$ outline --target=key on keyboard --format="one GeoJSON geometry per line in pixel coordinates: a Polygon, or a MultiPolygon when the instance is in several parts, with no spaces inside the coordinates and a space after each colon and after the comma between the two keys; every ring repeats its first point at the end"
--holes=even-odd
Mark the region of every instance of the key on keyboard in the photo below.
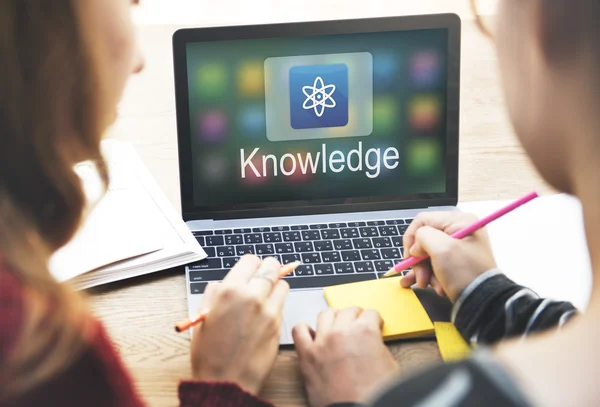
{"type": "Polygon", "coordinates": [[[250,244],[263,243],[262,236],[262,234],[258,233],[251,233],[253,234],[248,234],[244,235],[244,240],[246,244],[250,244]]]}
{"type": "Polygon", "coordinates": [[[264,242],[268,243],[272,243],[281,242],[282,240],[282,238],[281,233],[277,232],[272,232],[274,233],[265,233],[263,237],[264,242]]]}
{"type": "Polygon", "coordinates": [[[314,275],[314,270],[312,265],[301,265],[296,268],[295,273],[296,276],[307,276],[314,275]]]}
{"type": "Polygon", "coordinates": [[[331,241],[318,241],[313,243],[314,245],[315,251],[319,251],[320,252],[324,251],[333,250],[333,245],[331,241]]]}
{"type": "Polygon", "coordinates": [[[239,245],[244,243],[242,235],[228,235],[226,236],[225,237],[225,243],[228,245],[239,245]]]}
{"type": "Polygon", "coordinates": [[[222,247],[217,247],[216,252],[218,257],[233,256],[235,255],[235,250],[234,246],[220,246],[222,247]]]}
{"type": "Polygon", "coordinates": [[[302,236],[303,240],[307,241],[312,240],[321,240],[321,236],[318,230],[308,230],[310,231],[306,231],[302,232],[302,236]]]}
{"type": "Polygon", "coordinates": [[[357,228],[344,228],[346,229],[341,229],[340,232],[341,237],[345,239],[352,238],[356,238],[360,237],[359,233],[357,228]]]}
{"type": "Polygon", "coordinates": [[[287,253],[293,253],[294,251],[294,247],[292,243],[282,243],[280,244],[275,244],[276,252],[280,254],[287,253]]]}
{"type": "Polygon", "coordinates": [[[375,237],[379,236],[378,233],[378,229],[375,227],[364,227],[359,229],[361,237],[375,237]]]}
{"type": "Polygon", "coordinates": [[[372,248],[372,240],[368,238],[365,238],[361,239],[353,239],[352,241],[356,249],[365,249],[372,248]]]}
{"type": "Polygon", "coordinates": [[[341,261],[340,253],[336,251],[333,251],[329,252],[322,252],[321,255],[324,263],[332,263],[341,261]]]}
{"type": "Polygon", "coordinates": [[[206,236],[205,240],[207,246],[220,246],[224,245],[224,240],[223,236],[206,236]]]}
{"type": "Polygon", "coordinates": [[[255,254],[254,247],[253,245],[238,245],[240,246],[236,246],[237,255],[240,256],[242,256],[246,254],[255,254]]]}
{"type": "Polygon", "coordinates": [[[301,236],[300,232],[296,231],[291,231],[293,232],[286,232],[282,233],[284,242],[297,241],[301,241],[301,236]]]}
{"type": "Polygon", "coordinates": [[[255,246],[257,256],[258,255],[265,255],[274,254],[275,252],[274,246],[271,244],[260,244],[255,246]]]}

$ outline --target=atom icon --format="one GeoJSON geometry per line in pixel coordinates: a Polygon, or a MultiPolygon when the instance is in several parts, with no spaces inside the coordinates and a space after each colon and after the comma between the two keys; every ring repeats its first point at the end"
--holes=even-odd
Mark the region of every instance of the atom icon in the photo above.
{"type": "Polygon", "coordinates": [[[314,109],[316,116],[321,118],[326,108],[335,108],[336,103],[332,96],[336,89],[336,86],[332,84],[328,85],[324,85],[323,79],[319,76],[315,80],[313,86],[303,86],[302,90],[306,97],[307,97],[302,106],[304,110],[314,109]]]}

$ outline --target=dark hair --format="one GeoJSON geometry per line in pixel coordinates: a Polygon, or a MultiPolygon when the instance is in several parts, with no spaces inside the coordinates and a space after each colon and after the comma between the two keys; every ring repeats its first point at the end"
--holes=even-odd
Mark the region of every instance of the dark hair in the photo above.
{"type": "MultiPolygon", "coordinates": [[[[53,249],[62,246],[71,238],[79,223],[85,201],[79,178],[72,168],[79,160],[90,159],[102,164],[99,146],[101,134],[94,94],[94,75],[91,68],[92,56],[86,53],[85,39],[79,29],[75,5],[78,0],[38,1],[4,0],[0,6],[0,132],[2,147],[0,151],[0,188],[53,249]]],[[[101,165],[101,173],[106,180],[105,168],[101,165]]]]}
{"type": "Polygon", "coordinates": [[[86,198],[79,178],[74,170],[75,163],[91,160],[95,163],[106,186],[107,172],[99,150],[102,132],[101,87],[95,71],[98,64],[97,58],[89,52],[95,48],[83,28],[80,14],[80,0],[1,0],[0,7],[0,274],[10,269],[22,286],[24,315],[18,330],[19,340],[6,361],[2,363],[5,373],[0,374],[0,399],[18,397],[46,381],[75,359],[90,331],[89,318],[81,297],[52,278],[47,267],[50,254],[71,239],[79,226],[86,203],[86,198]]]}

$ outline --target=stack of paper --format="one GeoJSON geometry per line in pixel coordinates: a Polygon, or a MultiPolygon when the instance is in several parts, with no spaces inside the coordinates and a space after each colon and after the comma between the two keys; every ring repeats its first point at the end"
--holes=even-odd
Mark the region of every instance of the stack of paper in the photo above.
{"type": "MultiPolygon", "coordinates": [[[[197,261],[207,256],[175,210],[164,195],[131,145],[110,139],[103,141],[102,149],[109,167],[110,179],[109,191],[94,207],[74,239],[54,254],[50,261],[50,271],[59,282],[70,281],[78,290],[159,271],[197,261]]],[[[96,172],[91,164],[81,164],[77,169],[83,181],[89,197],[95,195],[99,184],[96,172]]]]}

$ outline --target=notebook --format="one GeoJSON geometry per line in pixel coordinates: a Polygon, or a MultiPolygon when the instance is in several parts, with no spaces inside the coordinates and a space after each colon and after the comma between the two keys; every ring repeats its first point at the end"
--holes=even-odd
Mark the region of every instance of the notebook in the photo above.
{"type": "Polygon", "coordinates": [[[341,309],[353,306],[358,306],[364,309],[374,309],[379,312],[384,322],[383,329],[383,338],[387,341],[431,335],[434,331],[434,327],[426,311],[412,289],[405,289],[400,286],[399,281],[401,277],[396,277],[378,280],[328,287],[324,289],[325,298],[330,306],[341,309]]]}
{"type": "MultiPolygon", "coordinates": [[[[110,181],[108,191],[91,210],[80,230],[71,241],[52,256],[49,265],[50,271],[59,282],[69,282],[78,290],[159,271],[204,259],[206,254],[160,189],[141,159],[130,144],[107,138],[102,143],[102,151],[109,169],[110,181]]],[[[95,202],[100,195],[100,184],[93,164],[81,163],[76,168],[90,201],[95,202]]]]}

